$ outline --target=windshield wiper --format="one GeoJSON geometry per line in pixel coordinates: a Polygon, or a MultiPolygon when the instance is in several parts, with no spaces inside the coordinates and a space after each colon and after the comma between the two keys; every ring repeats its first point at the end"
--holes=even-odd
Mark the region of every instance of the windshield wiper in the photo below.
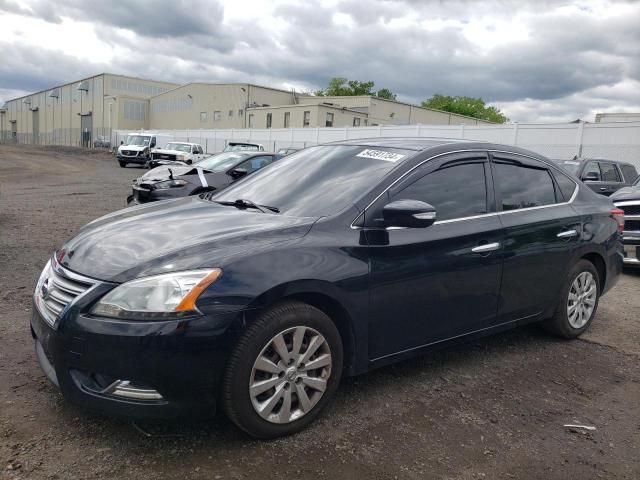
{"type": "Polygon", "coordinates": [[[216,203],[223,205],[234,206],[237,208],[254,208],[264,213],[270,213],[268,212],[278,213],[281,211],[276,207],[263,205],[259,205],[250,200],[244,199],[238,199],[234,201],[213,201],[216,203]]]}

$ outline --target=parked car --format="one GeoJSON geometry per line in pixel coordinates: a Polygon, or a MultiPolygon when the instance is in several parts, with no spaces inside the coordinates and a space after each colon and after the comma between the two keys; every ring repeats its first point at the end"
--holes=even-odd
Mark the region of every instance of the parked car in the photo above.
{"type": "Polygon", "coordinates": [[[623,187],[631,185],[637,179],[638,175],[635,167],[631,164],[612,160],[584,158],[575,158],[571,160],[553,160],[575,176],[580,179],[595,192],[603,195],[608,196],[623,187]]]}
{"type": "Polygon", "coordinates": [[[251,174],[268,165],[282,156],[276,154],[261,152],[256,153],[248,152],[225,152],[207,158],[190,166],[165,165],[155,168],[132,182],[132,194],[127,199],[127,204],[137,204],[182,197],[221,190],[242,177],[251,174]]]}
{"type": "Polygon", "coordinates": [[[289,155],[296,152],[300,150],[301,149],[296,148],[288,147],[286,148],[282,148],[277,151],[277,153],[282,155],[284,156],[289,155]]]}
{"type": "Polygon", "coordinates": [[[130,163],[141,165],[145,165],[151,158],[151,150],[158,145],[163,145],[171,141],[171,136],[154,133],[140,133],[130,133],[118,148],[116,155],[120,167],[124,168],[130,163]]]}
{"type": "Polygon", "coordinates": [[[94,140],[94,148],[110,149],[111,147],[111,143],[109,137],[105,136],[97,136],[96,140],[94,140]]]}
{"type": "Polygon", "coordinates": [[[623,234],[624,254],[624,264],[630,266],[640,266],[640,178],[638,178],[632,186],[625,187],[612,194],[610,198],[618,208],[624,211],[625,221],[625,225],[623,234]]]}
{"type": "Polygon", "coordinates": [[[195,143],[183,142],[170,142],[163,148],[158,148],[151,150],[151,155],[150,160],[144,165],[148,168],[154,168],[164,163],[172,162],[179,162],[185,165],[190,165],[195,162],[202,160],[207,156],[204,151],[201,145],[195,143]]]}
{"type": "Polygon", "coordinates": [[[240,151],[265,151],[264,147],[262,144],[246,142],[229,142],[225,148],[224,148],[223,152],[240,151]]]}
{"type": "Polygon", "coordinates": [[[622,214],[607,197],[600,196],[544,158],[518,147],[444,139],[383,138],[350,140],[307,148],[217,193],[138,206],[104,216],[87,225],[52,255],[37,283],[31,327],[41,368],[69,400],[105,413],[141,418],[212,414],[217,404],[245,432],[264,439],[296,432],[312,422],[328,404],[344,375],[354,375],[449,344],[475,338],[539,320],[551,331],[565,338],[576,338],[591,325],[601,296],[615,284],[622,268],[622,214]]]}

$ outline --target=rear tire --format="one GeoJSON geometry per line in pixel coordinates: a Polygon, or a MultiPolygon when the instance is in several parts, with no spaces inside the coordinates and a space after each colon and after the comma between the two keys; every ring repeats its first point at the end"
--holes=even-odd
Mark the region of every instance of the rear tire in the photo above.
{"type": "Polygon", "coordinates": [[[597,270],[593,264],[587,260],[581,259],[574,266],[569,273],[562,290],[561,299],[553,316],[543,323],[544,328],[554,334],[569,339],[576,338],[588,329],[597,311],[601,289],[599,276],[597,270]]]}
{"type": "Polygon", "coordinates": [[[121,168],[125,168],[127,166],[127,162],[122,161],[118,161],[119,165],[121,168]]]}
{"type": "Polygon", "coordinates": [[[287,301],[271,308],[260,315],[242,334],[231,352],[222,382],[222,407],[229,419],[251,436],[266,439],[292,434],[304,428],[314,421],[334,395],[341,377],[343,357],[342,342],[338,330],[329,317],[317,308],[298,301],[287,301]]]}

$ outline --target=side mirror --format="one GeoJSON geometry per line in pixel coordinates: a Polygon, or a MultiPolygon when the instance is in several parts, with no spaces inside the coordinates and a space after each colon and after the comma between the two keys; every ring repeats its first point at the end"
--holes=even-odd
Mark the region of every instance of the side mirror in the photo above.
{"type": "Polygon", "coordinates": [[[436,209],[428,203],[416,200],[398,200],[388,204],[383,207],[383,215],[384,221],[387,227],[424,228],[432,225],[436,220],[436,209]]]}
{"type": "Polygon", "coordinates": [[[599,176],[597,172],[589,171],[591,172],[588,172],[582,176],[582,181],[598,181],[600,180],[599,176]]]}
{"type": "Polygon", "coordinates": [[[238,179],[246,175],[247,175],[248,171],[246,169],[242,168],[236,168],[229,171],[230,176],[235,179],[238,179]]]}

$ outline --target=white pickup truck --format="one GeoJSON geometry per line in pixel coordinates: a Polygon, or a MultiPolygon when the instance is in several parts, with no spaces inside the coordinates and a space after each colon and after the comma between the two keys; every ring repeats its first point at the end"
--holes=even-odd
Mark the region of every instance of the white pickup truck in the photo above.
{"type": "Polygon", "coordinates": [[[160,165],[179,162],[189,165],[207,157],[201,145],[187,142],[170,142],[163,148],[156,148],[151,151],[151,157],[147,165],[150,169],[160,165]]]}

